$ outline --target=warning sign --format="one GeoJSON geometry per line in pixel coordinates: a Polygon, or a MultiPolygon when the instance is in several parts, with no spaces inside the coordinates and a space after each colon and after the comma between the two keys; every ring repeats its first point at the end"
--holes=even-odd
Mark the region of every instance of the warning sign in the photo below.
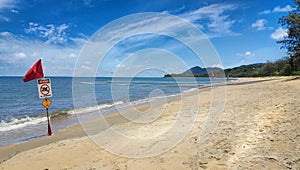
{"type": "Polygon", "coordinates": [[[51,104],[51,100],[47,98],[46,98],[42,101],[42,104],[47,110],[51,104]]]}
{"type": "Polygon", "coordinates": [[[39,94],[39,98],[41,98],[52,97],[52,93],[51,86],[50,78],[45,78],[41,79],[38,79],[37,81],[39,94]]]}

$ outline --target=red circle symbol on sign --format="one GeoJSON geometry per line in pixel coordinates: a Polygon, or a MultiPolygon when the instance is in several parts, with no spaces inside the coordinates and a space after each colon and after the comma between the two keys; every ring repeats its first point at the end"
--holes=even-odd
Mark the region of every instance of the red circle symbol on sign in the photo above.
{"type": "Polygon", "coordinates": [[[50,92],[50,87],[46,84],[42,84],[40,87],[40,92],[44,95],[48,95],[50,92]]]}

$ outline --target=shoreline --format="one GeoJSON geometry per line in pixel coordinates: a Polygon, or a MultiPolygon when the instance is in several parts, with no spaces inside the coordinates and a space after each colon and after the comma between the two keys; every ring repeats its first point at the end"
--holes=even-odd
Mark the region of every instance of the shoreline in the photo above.
{"type": "MultiPolygon", "coordinates": [[[[25,153],[31,150],[37,149],[41,147],[46,147],[53,144],[73,140],[86,140],[86,135],[80,124],[62,130],[52,136],[48,137],[48,136],[35,139],[29,141],[24,143],[11,145],[4,147],[0,147],[0,167],[14,157],[20,153],[25,153]]],[[[240,82],[231,83],[225,84],[228,85],[233,88],[238,87],[234,85],[241,85],[240,88],[243,85],[251,87],[257,85],[252,83],[262,84],[270,82],[267,81],[278,82],[276,83],[292,78],[280,78],[276,77],[276,79],[270,78],[266,79],[262,79],[253,81],[253,80],[248,81],[244,80],[240,80],[240,82]]],[[[116,114],[106,115],[104,119],[107,121],[110,126],[124,126],[130,122],[119,114],[115,113],[116,114]]],[[[136,109],[141,110],[148,110],[150,105],[143,105],[141,106],[137,106],[136,109]]],[[[203,88],[205,89],[196,90],[201,93],[209,94],[210,88],[203,88]]],[[[89,127],[97,126],[97,121],[93,121],[89,123],[89,127]]],[[[167,101],[167,104],[178,101],[178,97],[167,101]]],[[[125,112],[132,112],[129,110],[125,110],[125,112]]],[[[95,130],[95,134],[99,133],[95,130]]],[[[218,88],[217,86],[212,88],[218,88]]],[[[190,93],[186,95],[191,95],[190,93]]],[[[226,107],[225,110],[226,112],[226,107]]]]}
{"type": "MultiPolygon", "coordinates": [[[[24,151],[32,149],[36,147],[47,145],[51,143],[60,141],[68,139],[80,138],[86,136],[85,132],[82,128],[81,122],[77,120],[78,122],[74,125],[61,129],[51,136],[47,136],[46,134],[37,136],[35,136],[28,138],[30,140],[24,140],[24,142],[16,143],[0,147],[0,160],[0,165],[4,162],[12,157],[17,154],[24,151]],[[4,152],[5,154],[2,153],[4,152]]],[[[108,123],[112,125],[117,124],[124,123],[127,121],[118,113],[116,113],[116,109],[113,110],[109,110],[108,113],[104,113],[102,117],[106,119],[108,123]]],[[[145,110],[143,109],[149,107],[149,102],[144,102],[141,104],[134,104],[134,108],[138,108],[138,110],[145,110]]],[[[179,100],[177,99],[183,92],[181,93],[175,94],[171,96],[168,96],[168,102],[171,102],[175,100],[179,100]]],[[[69,117],[78,119],[76,115],[74,114],[70,114],[72,115],[68,115],[66,119],[71,118],[69,117]]],[[[195,89],[196,91],[203,90],[208,90],[207,87],[203,88],[203,87],[199,89],[195,89]]],[[[128,108],[121,111],[125,112],[128,112],[128,108]]],[[[58,121],[65,120],[64,117],[63,119],[59,119],[58,121]]],[[[93,120],[89,120],[89,122],[84,123],[88,123],[92,121],[93,120]]],[[[190,90],[189,92],[186,93],[190,93],[190,90]]],[[[99,116],[98,119],[100,119],[99,116]]],[[[143,100],[145,99],[140,99],[143,100]]]]}
{"type": "MultiPolygon", "coordinates": [[[[80,129],[81,125],[80,122],[76,122],[75,124],[58,130],[56,133],[51,136],[47,136],[46,134],[42,135],[34,136],[24,139],[22,142],[16,143],[11,144],[0,147],[0,153],[4,150],[8,148],[14,148],[14,147],[18,148],[16,152],[17,153],[34,148],[33,144],[32,147],[27,147],[25,143],[29,143],[28,145],[32,145],[30,143],[36,143],[38,147],[39,146],[46,145],[50,143],[72,138],[79,138],[85,136],[85,134],[83,130],[78,134],[67,135],[64,137],[52,137],[57,135],[61,136],[65,134],[65,131],[76,131],[76,132],[80,129]],[[18,146],[20,145],[25,145],[26,150],[20,149],[24,146],[18,146]],[[46,140],[47,138],[51,139],[47,142],[46,140]],[[43,138],[45,139],[40,139],[43,138]]],[[[240,85],[254,83],[273,80],[278,78],[279,77],[274,78],[273,77],[269,78],[240,78],[229,82],[224,84],[214,84],[215,87],[219,86],[236,85],[240,85]]],[[[61,121],[70,118],[77,118],[77,116],[73,114],[69,115],[56,115],[53,119],[51,116],[51,120],[55,120],[52,123],[52,125],[56,121],[61,121]],[[56,118],[57,117],[60,119],[56,120],[56,118]],[[63,118],[60,117],[62,116],[63,118]]],[[[102,116],[111,119],[109,118],[114,117],[119,114],[114,112],[109,110],[110,114],[106,114],[102,116]]],[[[176,94],[169,98],[168,100],[169,102],[175,100],[180,95],[185,92],[181,92],[181,93],[176,94]]],[[[150,106],[148,102],[145,103],[140,104],[133,106],[135,107],[139,107],[141,108],[150,106]]],[[[6,158],[12,156],[4,156],[0,154],[0,164],[8,159],[6,158]]],[[[203,86],[200,88],[195,90],[197,90],[198,91],[203,90],[207,90],[212,86],[203,86]]],[[[122,111],[126,111],[126,109],[122,111]]],[[[67,110],[67,112],[69,111],[71,110],[67,110]]]]}
{"type": "MultiPolygon", "coordinates": [[[[26,142],[32,139],[38,138],[43,136],[47,133],[43,131],[43,127],[46,127],[46,117],[44,113],[43,114],[34,116],[27,116],[26,118],[18,119],[14,121],[10,122],[6,124],[4,121],[4,129],[6,128],[10,129],[2,131],[4,136],[3,140],[8,139],[7,142],[0,144],[0,148],[14,144],[18,144],[26,142]],[[9,134],[16,133],[17,140],[13,140],[13,138],[9,138],[9,134]],[[36,134],[32,134],[28,136],[22,134],[29,134],[30,132],[35,130],[36,134]],[[32,130],[27,130],[31,128],[32,130]]],[[[146,105],[153,99],[157,100],[161,97],[158,96],[156,97],[140,99],[128,102],[119,101],[115,103],[103,103],[93,106],[88,106],[76,109],[77,115],[81,114],[85,114],[87,118],[92,117],[89,119],[96,118],[95,113],[100,109],[103,116],[117,112],[119,106],[126,108],[133,105],[138,106],[146,105]]],[[[73,107],[72,109],[68,109],[58,110],[52,112],[50,111],[52,130],[55,133],[66,128],[79,124],[76,114],[74,114],[75,110],[73,107]]],[[[166,98],[172,98],[177,96],[181,94],[192,90],[193,91],[199,89],[204,89],[211,86],[208,84],[200,84],[191,86],[192,88],[186,91],[183,91],[179,93],[169,94],[166,98]]],[[[222,80],[216,79],[223,83],[227,83],[226,80],[222,80]]],[[[236,81],[233,77],[229,82],[236,81]]],[[[180,84],[180,87],[184,87],[185,85],[180,84]]]]}

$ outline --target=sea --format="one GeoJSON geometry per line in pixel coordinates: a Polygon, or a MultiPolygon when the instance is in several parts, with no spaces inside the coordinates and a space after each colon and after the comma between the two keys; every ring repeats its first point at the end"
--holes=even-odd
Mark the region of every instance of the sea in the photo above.
{"type": "MultiPolygon", "coordinates": [[[[181,93],[207,87],[211,85],[213,79],[209,78],[152,78],[146,77],[124,78],[101,77],[91,78],[53,77],[49,77],[51,81],[51,86],[52,98],[50,96],[51,104],[48,110],[51,118],[51,127],[54,134],[63,129],[78,124],[77,114],[87,117],[86,121],[94,118],[100,114],[92,114],[101,110],[102,115],[111,114],[116,112],[116,106],[124,106],[124,108],[129,105],[142,105],[163,97],[171,98],[181,93]],[[91,91],[83,90],[78,91],[79,87],[83,89],[92,89],[91,91]],[[90,97],[93,96],[95,102],[91,102],[90,97]],[[76,101],[76,106],[73,102],[76,101]]],[[[46,110],[42,104],[43,99],[39,98],[38,93],[37,81],[33,80],[25,83],[22,79],[24,77],[0,77],[0,147],[12,144],[20,143],[47,135],[47,123],[46,110]]],[[[232,81],[233,79],[214,78],[214,82],[232,81]]]]}

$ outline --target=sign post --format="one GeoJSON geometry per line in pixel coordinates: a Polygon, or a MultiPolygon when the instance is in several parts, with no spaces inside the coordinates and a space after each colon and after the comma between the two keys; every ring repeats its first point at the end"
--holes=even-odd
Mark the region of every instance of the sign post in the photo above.
{"type": "Polygon", "coordinates": [[[46,108],[46,112],[48,124],[48,136],[51,136],[52,134],[52,130],[51,129],[49,116],[48,111],[48,109],[51,104],[51,100],[47,98],[44,98],[43,102],[42,100],[42,105],[46,108]]]}
{"type": "Polygon", "coordinates": [[[48,124],[48,136],[51,136],[52,134],[52,132],[50,124],[50,120],[48,112],[48,109],[51,104],[51,100],[47,98],[50,97],[52,97],[52,93],[51,84],[50,78],[41,78],[43,79],[38,79],[37,82],[38,86],[39,98],[44,98],[43,102],[42,100],[42,105],[46,108],[46,112],[48,124]]]}

